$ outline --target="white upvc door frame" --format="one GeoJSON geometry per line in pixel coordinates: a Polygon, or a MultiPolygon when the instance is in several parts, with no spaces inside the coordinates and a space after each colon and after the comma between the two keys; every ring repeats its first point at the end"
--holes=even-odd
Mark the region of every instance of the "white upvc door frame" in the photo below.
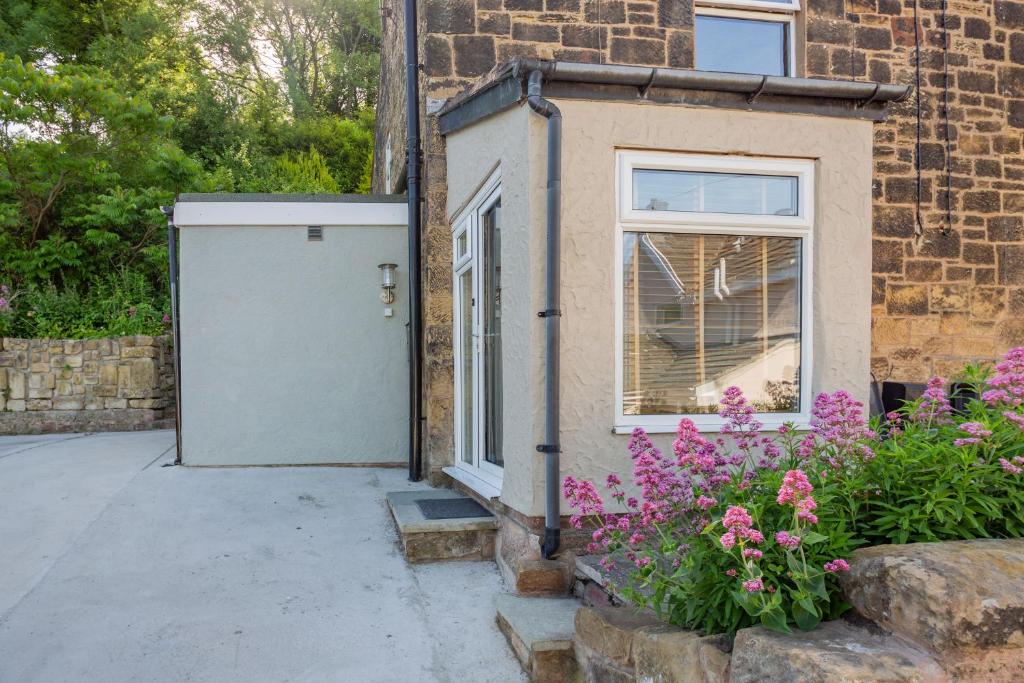
{"type": "Polygon", "coordinates": [[[482,310],[483,292],[481,233],[484,215],[500,200],[500,176],[496,170],[452,223],[453,263],[453,337],[455,372],[455,468],[500,490],[504,469],[486,460],[484,437],[487,411],[483,408],[486,395],[483,355],[484,351],[482,310]],[[469,327],[472,335],[472,396],[466,397],[463,389],[464,335],[463,305],[460,279],[466,272],[470,273],[473,302],[471,306],[472,316],[469,327]],[[462,456],[465,448],[464,401],[468,398],[472,403],[472,463],[464,462],[462,456]],[[463,253],[459,254],[459,238],[462,234],[466,236],[467,247],[463,253]]]}

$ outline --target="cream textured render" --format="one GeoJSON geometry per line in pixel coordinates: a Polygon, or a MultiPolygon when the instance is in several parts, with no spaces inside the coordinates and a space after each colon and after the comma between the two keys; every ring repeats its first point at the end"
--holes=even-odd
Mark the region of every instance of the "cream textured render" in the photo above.
{"type": "MultiPolygon", "coordinates": [[[[629,473],[628,435],[614,435],[615,391],[616,152],[622,149],[758,156],[815,160],[815,209],[813,271],[812,394],[844,388],[865,402],[868,396],[871,316],[872,123],[860,120],[650,104],[566,100],[556,102],[563,112],[561,412],[562,474],[601,480],[610,472],[629,473]]],[[[544,120],[519,106],[448,136],[448,209],[451,218],[495,166],[500,164],[503,190],[503,299],[508,309],[503,363],[505,460],[502,502],[529,517],[543,514],[543,459],[534,451],[542,429],[543,334],[536,312],[542,308],[546,138],[544,120]]],[[[672,434],[653,437],[660,447],[670,450],[672,434]]]]}

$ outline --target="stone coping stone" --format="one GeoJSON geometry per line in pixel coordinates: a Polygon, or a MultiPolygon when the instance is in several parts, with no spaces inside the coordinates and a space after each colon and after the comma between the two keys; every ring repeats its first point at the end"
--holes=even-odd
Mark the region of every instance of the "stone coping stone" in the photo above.
{"type": "Polygon", "coordinates": [[[839,578],[848,601],[859,614],[884,628],[915,642],[944,659],[966,650],[1009,648],[1024,648],[1024,539],[984,540],[878,546],[854,551],[850,571],[839,578]]]}
{"type": "Polygon", "coordinates": [[[785,681],[789,683],[824,683],[834,681],[846,683],[926,683],[950,680],[942,668],[924,652],[896,638],[875,633],[840,620],[820,624],[814,631],[785,634],[758,627],[743,629],[736,634],[730,668],[729,683],[762,683],[766,681],[785,681]]]}
{"type": "Polygon", "coordinates": [[[386,494],[386,500],[398,527],[400,534],[430,533],[481,530],[496,530],[500,526],[496,516],[430,520],[426,518],[415,501],[425,499],[443,499],[466,498],[463,494],[447,489],[429,489],[431,490],[391,492],[386,494]]]}
{"type": "Polygon", "coordinates": [[[650,629],[663,630],[671,628],[649,614],[637,611],[630,607],[592,607],[584,606],[577,611],[575,617],[575,638],[577,642],[620,665],[633,666],[633,638],[640,629],[650,629]]]}
{"type": "Polygon", "coordinates": [[[507,636],[511,634],[531,653],[554,650],[572,650],[576,613],[580,606],[577,600],[570,598],[527,597],[504,593],[496,596],[495,601],[498,622],[507,636]]]}
{"type": "MultiPolygon", "coordinates": [[[[576,573],[581,576],[597,583],[621,603],[631,603],[631,601],[623,595],[621,587],[628,585],[631,572],[635,569],[634,565],[624,558],[615,558],[611,570],[606,569],[599,564],[604,555],[581,555],[576,557],[576,573]]],[[[641,588],[637,591],[642,594],[647,594],[651,590],[647,588],[641,588]]]]}

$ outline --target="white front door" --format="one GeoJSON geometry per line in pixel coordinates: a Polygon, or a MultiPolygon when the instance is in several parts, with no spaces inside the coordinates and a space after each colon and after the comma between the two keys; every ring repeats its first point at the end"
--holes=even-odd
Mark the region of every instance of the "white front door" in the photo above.
{"type": "Polygon", "coordinates": [[[500,189],[496,179],[492,179],[459,218],[453,232],[455,385],[456,408],[455,431],[456,465],[460,470],[500,489],[503,465],[502,440],[501,266],[500,189]]]}

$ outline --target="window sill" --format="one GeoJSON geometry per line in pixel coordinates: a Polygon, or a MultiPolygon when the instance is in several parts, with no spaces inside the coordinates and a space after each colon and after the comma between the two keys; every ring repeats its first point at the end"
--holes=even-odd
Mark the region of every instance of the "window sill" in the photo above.
{"type": "MultiPolygon", "coordinates": [[[[687,416],[679,416],[673,424],[645,424],[639,423],[617,424],[612,427],[613,434],[631,434],[634,429],[638,427],[643,429],[649,434],[674,434],[677,430],[678,420],[687,416]]],[[[803,416],[793,419],[782,420],[757,416],[757,419],[763,424],[762,431],[771,432],[776,431],[786,423],[792,423],[797,431],[803,432],[810,430],[809,420],[803,416]]],[[[701,433],[715,433],[719,432],[725,421],[718,419],[711,421],[691,418],[701,433]]]]}
{"type": "Polygon", "coordinates": [[[501,494],[500,488],[455,466],[442,467],[442,472],[457,481],[468,487],[487,500],[492,501],[497,500],[501,494]]]}

